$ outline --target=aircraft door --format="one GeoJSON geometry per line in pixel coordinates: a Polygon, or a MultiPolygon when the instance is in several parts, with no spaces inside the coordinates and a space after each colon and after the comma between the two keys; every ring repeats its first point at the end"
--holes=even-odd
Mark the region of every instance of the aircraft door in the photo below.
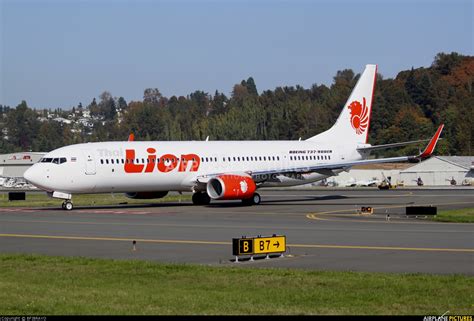
{"type": "Polygon", "coordinates": [[[95,175],[96,173],[96,166],[93,152],[89,150],[83,150],[83,154],[85,159],[85,174],[88,175],[95,175]]]}

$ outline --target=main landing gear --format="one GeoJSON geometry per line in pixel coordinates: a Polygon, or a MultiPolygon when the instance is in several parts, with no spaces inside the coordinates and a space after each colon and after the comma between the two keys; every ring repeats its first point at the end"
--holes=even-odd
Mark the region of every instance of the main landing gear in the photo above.
{"type": "MultiPolygon", "coordinates": [[[[195,192],[192,197],[192,201],[194,205],[209,205],[211,201],[211,199],[207,193],[203,192],[195,192]]],[[[254,193],[252,197],[246,199],[242,199],[242,204],[247,206],[256,205],[260,204],[261,200],[261,196],[258,193],[254,193]]]]}
{"type": "Polygon", "coordinates": [[[260,204],[261,200],[261,196],[257,193],[254,193],[252,197],[251,198],[243,199],[242,200],[243,205],[256,205],[260,204]]]}
{"type": "Polygon", "coordinates": [[[210,204],[211,199],[207,193],[199,192],[195,192],[192,197],[192,201],[194,205],[206,205],[210,204]]]}
{"type": "Polygon", "coordinates": [[[71,200],[64,200],[64,202],[62,204],[62,209],[67,210],[69,211],[73,209],[73,204],[71,200]]]}

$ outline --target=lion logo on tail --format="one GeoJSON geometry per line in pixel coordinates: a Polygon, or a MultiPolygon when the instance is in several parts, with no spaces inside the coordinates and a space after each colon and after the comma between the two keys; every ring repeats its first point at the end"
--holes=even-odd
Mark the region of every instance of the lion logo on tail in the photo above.
{"type": "Polygon", "coordinates": [[[350,120],[352,126],[358,135],[364,133],[368,126],[369,114],[368,116],[369,109],[366,104],[366,100],[364,96],[363,100],[363,104],[356,100],[350,103],[348,107],[351,111],[350,116],[351,114],[350,120]]]}

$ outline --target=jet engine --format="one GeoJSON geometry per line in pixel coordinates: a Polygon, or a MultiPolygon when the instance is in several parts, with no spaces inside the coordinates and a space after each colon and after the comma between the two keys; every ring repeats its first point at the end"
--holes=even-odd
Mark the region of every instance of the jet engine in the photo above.
{"type": "Polygon", "coordinates": [[[156,191],[152,192],[131,192],[125,193],[125,196],[132,199],[154,199],[161,198],[165,197],[168,193],[168,191],[156,191]]]}
{"type": "Polygon", "coordinates": [[[256,184],[250,176],[234,175],[220,175],[209,180],[206,187],[207,193],[212,199],[219,200],[223,200],[246,199],[252,198],[256,189],[256,184]]]}

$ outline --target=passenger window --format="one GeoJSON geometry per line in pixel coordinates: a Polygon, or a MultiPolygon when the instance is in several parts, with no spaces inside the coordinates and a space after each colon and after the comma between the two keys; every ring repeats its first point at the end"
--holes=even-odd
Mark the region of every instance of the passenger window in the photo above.
{"type": "Polygon", "coordinates": [[[114,164],[114,160],[112,158],[111,160],[111,164],[114,164]]]}
{"type": "Polygon", "coordinates": [[[122,164],[124,164],[124,159],[121,159],[122,164]]]}
{"type": "Polygon", "coordinates": [[[106,160],[106,164],[109,164],[109,160],[107,158],[106,160]]]}
{"type": "Polygon", "coordinates": [[[104,162],[103,159],[100,160],[101,164],[105,163],[104,162]]]}

